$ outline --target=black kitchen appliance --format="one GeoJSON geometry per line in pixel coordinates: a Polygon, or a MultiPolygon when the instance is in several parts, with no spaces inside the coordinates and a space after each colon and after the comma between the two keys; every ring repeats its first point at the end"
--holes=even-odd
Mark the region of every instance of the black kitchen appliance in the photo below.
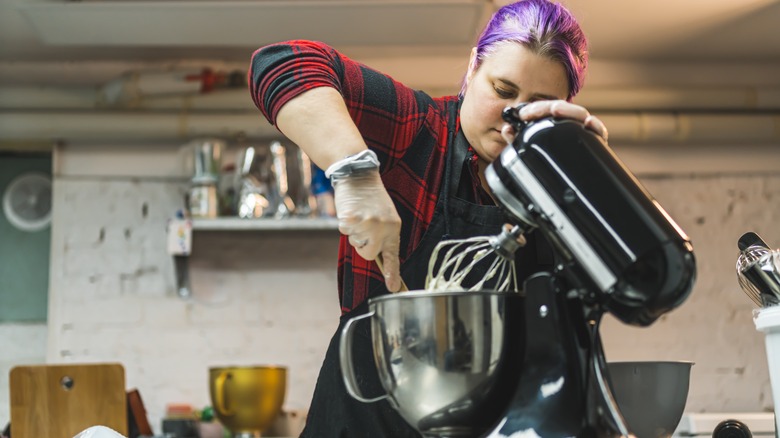
{"type": "MultiPolygon", "coordinates": [[[[599,332],[599,322],[607,311],[626,324],[646,327],[687,299],[695,280],[695,261],[690,240],[612,152],[605,141],[576,121],[547,118],[527,124],[519,120],[517,108],[508,108],[503,114],[519,134],[486,170],[486,179],[499,205],[518,230],[549,242],[555,259],[552,269],[532,275],[523,282],[521,290],[451,288],[450,280],[442,287],[369,298],[369,312],[351,318],[344,326],[340,343],[340,361],[345,386],[352,397],[366,404],[386,399],[414,429],[431,438],[602,437],[628,436],[633,432],[621,413],[613,394],[599,332]],[[353,326],[363,319],[369,319],[376,370],[386,394],[363,396],[351,360],[353,326]]],[[[514,269],[513,248],[493,244],[503,239],[486,239],[490,247],[483,248],[483,236],[478,236],[480,248],[476,251],[470,238],[457,240],[446,252],[454,257],[452,274],[455,278],[470,270],[483,251],[494,251],[514,269]]],[[[666,419],[682,415],[680,403],[649,402],[644,424],[663,425],[664,430],[675,430],[666,419]]],[[[477,273],[477,279],[492,275],[487,270],[477,273]]],[[[428,264],[435,265],[438,259],[434,254],[428,264]]]]}
{"type": "Polygon", "coordinates": [[[520,120],[517,108],[507,108],[502,116],[518,131],[517,137],[486,170],[486,179],[498,203],[525,232],[541,233],[551,245],[556,258],[555,270],[530,277],[524,284],[526,339],[518,387],[501,420],[488,436],[493,437],[526,436],[554,437],[627,436],[630,432],[613,397],[599,333],[599,323],[603,314],[608,312],[627,325],[647,326],[682,303],[690,293],[695,279],[695,260],[690,239],[621,162],[603,139],[576,121],[547,118],[529,123],[520,120]]]}

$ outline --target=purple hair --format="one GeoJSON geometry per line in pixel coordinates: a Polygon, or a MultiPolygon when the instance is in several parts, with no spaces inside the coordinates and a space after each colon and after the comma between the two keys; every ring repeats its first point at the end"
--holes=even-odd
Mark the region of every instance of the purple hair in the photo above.
{"type": "MultiPolygon", "coordinates": [[[[507,42],[519,43],[539,55],[561,63],[565,68],[569,86],[568,100],[572,99],[580,90],[584,82],[588,59],[587,39],[573,15],[562,5],[546,0],[521,0],[501,7],[491,18],[479,38],[477,44],[477,53],[474,68],[478,68],[484,58],[492,53],[497,45],[507,42]]],[[[465,80],[459,95],[464,95],[466,85],[465,80]]]]}

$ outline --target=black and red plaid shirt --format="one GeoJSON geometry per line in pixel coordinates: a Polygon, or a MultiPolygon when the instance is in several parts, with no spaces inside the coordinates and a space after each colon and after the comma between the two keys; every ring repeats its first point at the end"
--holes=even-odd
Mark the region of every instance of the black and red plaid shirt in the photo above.
{"type": "MultiPolygon", "coordinates": [[[[367,144],[379,157],[382,180],[399,213],[402,222],[401,233],[400,260],[402,264],[419,244],[432,219],[443,179],[447,144],[449,138],[447,104],[458,99],[454,96],[434,98],[421,91],[411,89],[387,76],[350,59],[323,43],[299,40],[270,45],[259,49],[253,54],[249,75],[250,91],[255,104],[274,126],[279,109],[291,99],[308,90],[324,86],[335,88],[343,97],[350,114],[367,144]]],[[[338,264],[338,284],[341,307],[344,313],[356,307],[366,299],[372,286],[384,279],[375,263],[363,260],[342,235],[340,242],[338,264]],[[345,296],[344,283],[352,282],[352,296],[345,296]]],[[[471,165],[469,171],[474,198],[488,203],[477,177],[477,155],[470,149],[471,165]]],[[[423,285],[409,285],[418,288],[423,285]]]]}

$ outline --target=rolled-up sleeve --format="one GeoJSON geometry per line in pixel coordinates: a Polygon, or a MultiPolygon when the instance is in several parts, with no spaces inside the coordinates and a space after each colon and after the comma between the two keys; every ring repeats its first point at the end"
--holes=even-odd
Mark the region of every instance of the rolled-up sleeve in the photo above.
{"type": "Polygon", "coordinates": [[[291,99],[308,90],[324,86],[333,87],[340,91],[343,73],[343,66],[337,52],[322,43],[298,40],[268,45],[257,50],[252,56],[248,79],[251,95],[254,103],[270,123],[276,125],[276,117],[280,108],[291,99]]]}
{"type": "Polygon", "coordinates": [[[269,122],[278,127],[277,118],[280,109],[293,98],[311,89],[325,86],[334,88],[340,93],[351,117],[367,145],[378,154],[383,172],[404,156],[413,141],[433,115],[433,100],[426,94],[408,87],[388,76],[351,59],[324,43],[304,40],[293,40],[262,47],[253,54],[248,75],[251,96],[255,104],[269,122]]]}
{"type": "MultiPolygon", "coordinates": [[[[423,91],[413,89],[393,79],[390,75],[380,72],[352,59],[323,43],[308,41],[294,40],[262,47],[253,54],[248,75],[251,97],[259,110],[275,127],[279,110],[290,100],[311,89],[325,86],[334,88],[340,93],[350,117],[359,131],[367,147],[376,152],[380,162],[380,174],[387,190],[395,204],[402,221],[400,254],[403,260],[413,252],[425,234],[434,214],[442,182],[447,148],[451,131],[455,133],[456,119],[449,111],[457,106],[456,96],[433,98],[423,91]]],[[[384,277],[374,262],[361,259],[343,235],[339,251],[339,269],[338,282],[342,308],[345,312],[354,308],[367,299],[369,292],[383,287],[384,277]]]]}

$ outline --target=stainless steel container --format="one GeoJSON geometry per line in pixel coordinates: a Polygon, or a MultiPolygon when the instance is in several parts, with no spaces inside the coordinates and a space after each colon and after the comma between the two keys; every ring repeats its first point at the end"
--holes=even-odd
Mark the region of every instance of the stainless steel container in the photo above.
{"type": "Polygon", "coordinates": [[[216,218],[218,215],[218,197],[216,183],[198,183],[190,187],[188,195],[188,206],[191,217],[196,218],[216,218]]]}
{"type": "Polygon", "coordinates": [[[518,294],[488,291],[468,292],[436,292],[414,291],[372,298],[369,302],[370,311],[347,322],[343,330],[340,347],[342,373],[348,392],[359,401],[370,402],[387,399],[406,421],[426,436],[478,436],[499,420],[517,386],[519,364],[522,357],[525,331],[521,316],[522,299],[518,294]],[[380,379],[387,394],[374,398],[367,398],[362,395],[353,367],[351,349],[354,326],[362,319],[370,319],[375,360],[380,379]]]}
{"type": "Polygon", "coordinates": [[[219,177],[221,162],[221,156],[226,144],[223,140],[217,139],[202,139],[195,142],[193,146],[194,164],[194,174],[192,180],[193,183],[216,183],[219,177]]]}

